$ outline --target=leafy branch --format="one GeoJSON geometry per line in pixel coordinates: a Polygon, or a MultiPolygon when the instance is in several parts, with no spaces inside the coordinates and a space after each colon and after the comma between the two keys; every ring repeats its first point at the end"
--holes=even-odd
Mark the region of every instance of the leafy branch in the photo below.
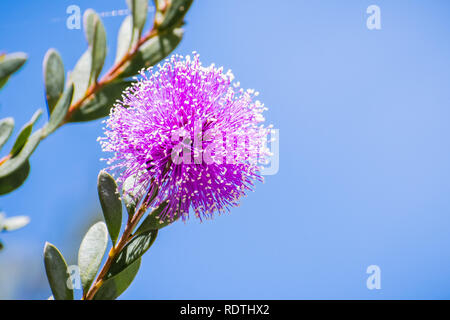
{"type": "MultiPolygon", "coordinates": [[[[179,214],[170,220],[167,216],[162,223],[159,216],[167,203],[163,203],[151,211],[138,227],[137,227],[147,211],[147,205],[156,194],[152,191],[141,197],[129,197],[130,190],[123,190],[122,202],[114,179],[107,172],[101,171],[98,178],[98,193],[105,221],[96,223],[88,230],[81,243],[78,254],[78,264],[83,292],[82,300],[115,299],[131,284],[139,269],[142,255],[152,246],[160,229],[170,224],[179,218],[179,214]],[[119,239],[122,222],[122,211],[123,203],[128,210],[128,218],[122,234],[119,239]],[[108,233],[112,243],[111,248],[104,264],[99,273],[101,262],[106,251],[108,239],[108,233]]],[[[73,291],[66,284],[73,280],[68,277],[67,264],[63,256],[52,244],[47,243],[44,250],[44,259],[47,275],[54,299],[73,300],[73,291]]]]}
{"type": "MultiPolygon", "coordinates": [[[[14,231],[20,229],[24,227],[28,224],[30,220],[29,217],[25,216],[16,216],[8,218],[6,218],[5,214],[2,212],[0,212],[0,232],[9,232],[14,231]]],[[[3,248],[3,244],[0,240],[0,250],[4,249],[3,248]]]]}
{"type": "MultiPolygon", "coordinates": [[[[184,16],[194,0],[155,0],[156,13],[151,29],[143,35],[143,29],[147,18],[148,0],[126,0],[131,13],[124,20],[119,31],[115,63],[102,78],[98,80],[106,57],[106,32],[100,17],[91,9],[86,10],[83,19],[84,30],[88,44],[88,48],[79,59],[65,84],[65,72],[62,59],[56,49],[51,49],[46,53],[43,64],[46,99],[50,120],[41,128],[32,133],[32,128],[42,112],[38,110],[28,124],[24,126],[16,139],[15,146],[9,153],[0,159],[0,195],[8,193],[19,187],[26,179],[30,169],[29,158],[40,142],[66,123],[89,121],[105,117],[117,99],[121,98],[121,94],[132,82],[128,79],[135,75],[143,68],[154,65],[171,53],[181,41],[183,34],[182,27],[184,16]]],[[[11,57],[0,56],[0,88],[4,85],[12,72],[18,69],[25,61],[22,53],[11,57]],[[9,61],[8,68],[1,68],[4,60],[9,61]]],[[[0,147],[9,139],[15,123],[12,118],[0,119],[0,147]]]]}
{"type": "MultiPolygon", "coordinates": [[[[124,20],[119,31],[115,62],[107,72],[100,78],[106,56],[106,32],[100,17],[90,8],[84,13],[83,22],[88,48],[82,55],[66,79],[64,65],[61,57],[55,49],[48,50],[43,60],[43,71],[49,119],[44,126],[33,132],[33,127],[43,112],[39,109],[19,133],[10,152],[0,159],[0,194],[8,193],[19,187],[26,179],[30,169],[29,158],[41,141],[65,124],[99,119],[109,114],[111,108],[131,82],[129,78],[136,75],[142,69],[156,64],[170,54],[180,42],[183,35],[182,27],[184,16],[194,0],[154,0],[156,10],[152,28],[143,34],[148,12],[148,0],[126,0],[131,13],[124,20]]],[[[148,209],[148,204],[156,196],[154,192],[139,196],[130,196],[131,190],[123,190],[122,197],[113,178],[105,172],[101,172],[98,179],[98,190],[105,221],[94,224],[87,232],[81,243],[78,254],[79,277],[83,288],[83,299],[115,299],[131,284],[139,269],[142,255],[149,249],[155,240],[159,230],[177,219],[179,214],[161,221],[159,215],[168,203],[164,202],[154,209],[143,219],[148,209]],[[127,209],[128,217],[121,236],[123,203],[127,209]],[[103,267],[99,269],[108,245],[108,233],[112,245],[103,267]]],[[[46,243],[44,250],[44,263],[53,298],[57,300],[72,300],[74,296],[73,287],[69,285],[70,280],[68,266],[61,252],[52,244],[46,243]]],[[[20,68],[26,60],[25,54],[16,54],[11,57],[0,56],[0,88],[4,85],[12,73],[20,68]]],[[[0,147],[10,138],[14,125],[13,118],[0,120],[0,147]]],[[[4,230],[10,230],[12,218],[4,220],[2,215],[1,226],[6,226],[4,230]]]]}

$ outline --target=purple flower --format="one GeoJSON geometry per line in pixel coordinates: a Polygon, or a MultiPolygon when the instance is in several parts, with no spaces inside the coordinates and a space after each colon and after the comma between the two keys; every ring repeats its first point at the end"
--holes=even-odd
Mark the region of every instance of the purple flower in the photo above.
{"type": "Polygon", "coordinates": [[[149,205],[156,206],[168,201],[160,216],[161,220],[180,215],[185,219],[189,214],[190,208],[199,219],[211,217],[215,211],[221,213],[238,204],[239,200],[253,185],[256,180],[261,181],[260,166],[267,161],[269,153],[265,143],[269,128],[262,125],[264,106],[253,98],[259,93],[249,90],[239,89],[239,83],[234,83],[231,71],[224,73],[222,68],[217,68],[213,65],[206,67],[201,65],[198,54],[194,53],[194,57],[174,55],[158,68],[150,68],[147,72],[141,71],[142,78],[124,92],[122,101],[118,102],[111,110],[110,117],[106,120],[105,137],[99,138],[103,151],[112,152],[112,156],[107,160],[109,171],[116,175],[120,187],[129,179],[134,180],[130,193],[158,193],[149,201],[149,205]]]}

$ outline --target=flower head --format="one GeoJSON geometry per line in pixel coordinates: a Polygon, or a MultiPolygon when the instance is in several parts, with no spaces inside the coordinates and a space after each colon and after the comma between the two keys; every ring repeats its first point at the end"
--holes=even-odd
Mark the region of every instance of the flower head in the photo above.
{"type": "Polygon", "coordinates": [[[268,129],[262,124],[264,107],[260,102],[255,100],[256,92],[239,88],[239,83],[234,83],[231,71],[224,73],[222,68],[217,68],[213,65],[206,67],[202,66],[197,53],[193,57],[174,55],[162,65],[141,72],[142,78],[124,92],[122,101],[118,102],[111,110],[110,117],[106,120],[105,137],[100,138],[103,151],[112,152],[112,156],[108,159],[109,171],[116,175],[119,185],[123,185],[127,179],[134,179],[133,192],[155,194],[149,200],[149,204],[155,206],[168,202],[159,216],[161,220],[180,215],[185,219],[191,210],[200,218],[212,216],[215,211],[221,213],[236,205],[247,190],[251,190],[255,180],[262,180],[260,173],[260,165],[266,161],[269,153],[265,145],[268,129]]]}

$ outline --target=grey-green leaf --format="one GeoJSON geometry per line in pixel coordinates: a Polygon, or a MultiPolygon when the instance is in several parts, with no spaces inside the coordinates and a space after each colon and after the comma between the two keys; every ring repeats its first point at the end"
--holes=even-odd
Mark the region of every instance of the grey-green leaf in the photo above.
{"type": "Polygon", "coordinates": [[[47,124],[44,129],[44,135],[47,136],[53,132],[57,129],[64,119],[68,111],[72,101],[74,90],[74,85],[71,83],[68,88],[65,89],[63,94],[57,103],[53,111],[47,124]]]}
{"type": "Polygon", "coordinates": [[[24,227],[30,222],[30,218],[26,216],[15,216],[13,217],[7,218],[3,220],[2,225],[2,230],[7,231],[13,231],[24,227]]]}
{"type": "Polygon", "coordinates": [[[10,117],[9,118],[5,118],[0,120],[0,149],[1,149],[3,145],[4,145],[11,135],[14,127],[14,119],[10,117]]]}
{"type": "Polygon", "coordinates": [[[175,49],[182,39],[183,33],[182,29],[178,28],[154,37],[150,39],[141,46],[137,53],[130,62],[126,65],[125,70],[121,73],[120,77],[127,77],[135,75],[143,68],[153,66],[165,58],[175,49]]]}
{"type": "Polygon", "coordinates": [[[137,34],[139,38],[145,24],[147,16],[148,10],[148,0],[127,0],[127,3],[129,7],[132,14],[133,26],[136,31],[136,35],[137,34]]]}
{"type": "Polygon", "coordinates": [[[136,179],[135,175],[129,177],[124,181],[122,193],[122,198],[126,208],[129,215],[132,216],[135,212],[136,207],[142,197],[142,195],[137,195],[135,183],[135,179],[136,179]]]}
{"type": "Polygon", "coordinates": [[[106,172],[101,170],[98,177],[98,193],[103,213],[106,223],[113,245],[115,245],[119,235],[121,227],[122,221],[122,203],[120,199],[120,194],[119,194],[117,185],[113,177],[106,172]]]}
{"type": "Polygon", "coordinates": [[[35,123],[40,117],[42,115],[42,111],[43,110],[39,109],[34,114],[29,122],[23,126],[10,152],[11,156],[13,157],[17,155],[21,150],[25,144],[29,137],[32,131],[33,127],[35,123]]]}
{"type": "Polygon", "coordinates": [[[42,136],[42,129],[39,129],[34,133],[30,136],[26,143],[21,150],[15,157],[8,160],[0,166],[0,179],[8,176],[21,167],[26,162],[41,140],[42,136]]]}
{"type": "Polygon", "coordinates": [[[7,77],[0,79],[0,89],[6,84],[9,78],[10,77],[7,77]]]}
{"type": "Polygon", "coordinates": [[[55,300],[73,300],[73,289],[70,289],[67,283],[69,276],[67,269],[67,264],[64,258],[57,248],[51,244],[47,242],[44,249],[44,260],[47,277],[55,300]]]}
{"type": "Polygon", "coordinates": [[[106,56],[107,47],[106,44],[106,34],[104,26],[100,18],[97,18],[95,25],[94,42],[92,48],[92,69],[91,82],[95,82],[97,79],[103,67],[106,56]]]}
{"type": "Polygon", "coordinates": [[[0,79],[4,79],[8,77],[15,72],[20,69],[27,60],[27,56],[26,54],[21,52],[16,52],[18,53],[7,54],[4,58],[0,60],[0,79]]]}
{"type": "Polygon", "coordinates": [[[85,51],[76,64],[73,71],[69,74],[69,82],[73,82],[74,86],[74,92],[73,99],[74,103],[81,99],[85,95],[87,90],[89,86],[90,74],[91,76],[92,57],[91,50],[87,49],[89,50],[85,51]]]}
{"type": "Polygon", "coordinates": [[[0,195],[9,193],[21,186],[24,183],[28,176],[30,171],[30,166],[29,161],[26,161],[22,166],[17,169],[11,173],[11,174],[4,177],[0,178],[0,195]]]}
{"type": "Polygon", "coordinates": [[[135,233],[136,235],[141,234],[150,230],[160,229],[169,225],[177,220],[180,216],[179,214],[175,214],[173,218],[165,217],[163,221],[159,217],[159,216],[163,210],[167,205],[167,202],[163,202],[161,205],[156,208],[146,217],[138,228],[135,233]]]}
{"type": "Polygon", "coordinates": [[[104,255],[107,246],[108,236],[107,228],[104,222],[98,222],[91,227],[86,234],[81,243],[78,254],[78,265],[80,269],[80,275],[84,293],[88,290],[97,273],[104,255]]]}
{"type": "Polygon", "coordinates": [[[99,289],[95,295],[93,300],[113,300],[119,297],[130,285],[134,279],[138,272],[141,263],[141,259],[139,258],[129,266],[121,272],[115,276],[105,281],[105,282],[99,289]]]}
{"type": "Polygon", "coordinates": [[[181,25],[184,17],[194,0],[173,0],[170,5],[165,14],[163,20],[160,24],[158,28],[160,30],[164,30],[181,25]]]}
{"type": "Polygon", "coordinates": [[[132,46],[133,30],[133,26],[132,17],[133,16],[129,15],[124,20],[119,30],[117,42],[117,46],[115,62],[116,63],[120,61],[130,49],[132,46]]]}
{"type": "Polygon", "coordinates": [[[129,242],[117,256],[114,260],[107,274],[108,279],[118,274],[124,270],[142,256],[151,246],[155,240],[158,232],[158,230],[152,230],[136,236],[129,242]]]}
{"type": "Polygon", "coordinates": [[[116,101],[121,98],[123,91],[130,86],[131,86],[132,82],[128,81],[122,81],[118,82],[114,82],[109,84],[104,87],[81,106],[72,116],[70,120],[72,122],[77,122],[88,121],[97,119],[102,118],[109,115],[110,110],[113,106],[116,101]]]}
{"type": "Polygon", "coordinates": [[[46,54],[43,62],[44,78],[46,94],[47,104],[51,114],[56,104],[64,90],[65,80],[65,74],[63,62],[58,52],[54,49],[49,49],[46,54]]]}
{"type": "Polygon", "coordinates": [[[88,42],[89,46],[93,46],[95,35],[95,24],[98,17],[97,13],[92,9],[88,8],[84,13],[83,18],[83,25],[86,38],[87,42],[88,42]]]}
{"type": "Polygon", "coordinates": [[[86,37],[89,45],[89,51],[91,52],[92,58],[91,72],[89,78],[89,84],[95,82],[103,67],[104,62],[106,55],[106,34],[104,26],[101,20],[95,11],[91,9],[89,9],[84,12],[83,20],[86,37]]]}

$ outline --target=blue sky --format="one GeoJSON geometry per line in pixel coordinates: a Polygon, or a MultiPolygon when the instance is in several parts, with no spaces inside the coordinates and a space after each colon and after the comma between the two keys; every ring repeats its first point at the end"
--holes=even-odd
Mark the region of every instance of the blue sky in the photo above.
{"type": "MultiPolygon", "coordinates": [[[[215,63],[231,69],[244,88],[256,88],[267,108],[266,119],[280,130],[280,171],[258,186],[232,213],[201,224],[194,219],[163,229],[154,245],[144,257],[142,267],[133,285],[122,297],[126,299],[377,299],[450,298],[450,150],[448,143],[450,136],[450,25],[448,1],[386,0],[222,1],[197,0],[188,14],[184,40],[175,52],[182,54],[198,51],[204,64],[215,63]],[[374,3],[381,8],[381,30],[368,30],[366,8],[374,3]],[[366,268],[377,264],[381,270],[381,290],[368,290],[366,268]]],[[[41,144],[31,158],[32,171],[26,183],[19,190],[0,198],[0,208],[9,215],[28,214],[33,221],[25,229],[1,236],[7,247],[0,255],[0,298],[46,298],[50,295],[42,262],[42,248],[47,240],[61,249],[71,264],[76,263],[76,250],[88,226],[101,218],[96,188],[96,176],[103,167],[101,151],[96,138],[102,134],[101,121],[64,126],[41,144]]],[[[67,6],[77,4],[83,11],[91,7],[99,12],[126,8],[124,1],[9,1],[3,1],[0,13],[0,49],[8,52],[25,51],[30,57],[26,65],[0,92],[0,117],[13,116],[19,129],[38,108],[45,108],[42,74],[42,61],[47,48],[56,47],[69,71],[87,47],[82,30],[68,30],[65,25],[67,6]]],[[[106,17],[104,21],[108,37],[109,54],[105,66],[113,64],[117,32],[123,17],[106,17]]]]}

